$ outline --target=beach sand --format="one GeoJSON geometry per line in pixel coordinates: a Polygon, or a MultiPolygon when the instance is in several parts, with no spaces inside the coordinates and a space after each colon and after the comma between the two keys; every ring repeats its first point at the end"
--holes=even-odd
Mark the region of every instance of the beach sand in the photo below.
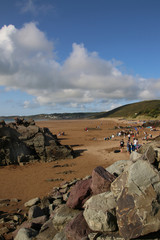
{"type": "MultiPolygon", "coordinates": [[[[126,149],[127,138],[124,139],[125,143],[125,147],[123,152],[114,153],[114,150],[119,150],[119,144],[122,137],[117,137],[116,134],[119,130],[114,128],[117,126],[127,126],[135,123],[114,119],[107,119],[94,120],[87,119],[83,120],[66,120],[40,121],[35,123],[41,127],[48,127],[53,134],[57,134],[62,131],[66,134],[57,137],[62,145],[70,145],[76,153],[76,157],[72,159],[66,159],[55,161],[48,163],[30,163],[24,166],[10,166],[0,167],[0,199],[6,199],[17,198],[21,200],[18,207],[23,208],[23,203],[35,197],[42,197],[51,191],[54,186],[59,186],[60,183],[77,178],[82,178],[88,175],[91,175],[94,168],[98,166],[106,167],[119,160],[128,160],[129,156],[126,149]],[[115,137],[110,140],[104,140],[104,138],[112,135],[115,134],[115,137]],[[83,130],[88,127],[88,131],[83,130]]],[[[140,130],[139,143],[142,143],[143,130],[140,130]]],[[[153,134],[157,135],[157,131],[153,134]]]]}

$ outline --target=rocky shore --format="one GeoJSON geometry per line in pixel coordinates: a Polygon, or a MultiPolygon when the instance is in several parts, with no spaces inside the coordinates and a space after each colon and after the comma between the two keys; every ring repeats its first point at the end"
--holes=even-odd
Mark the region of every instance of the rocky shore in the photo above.
{"type": "MultiPolygon", "coordinates": [[[[160,159],[160,146],[159,137],[153,141],[142,146],[138,152],[133,152],[130,156],[130,160],[120,160],[105,169],[99,166],[94,169],[91,176],[81,179],[75,179],[71,181],[63,183],[60,187],[54,187],[48,195],[41,199],[37,197],[25,203],[25,214],[19,208],[16,213],[6,216],[4,212],[1,212],[1,234],[0,239],[11,239],[20,240],[24,239],[45,240],[80,240],[84,239],[95,240],[106,240],[141,239],[160,239],[160,185],[159,163],[160,159]]],[[[19,201],[15,199],[8,200],[6,199],[1,199],[0,204],[9,204],[13,201],[19,201]]]]}

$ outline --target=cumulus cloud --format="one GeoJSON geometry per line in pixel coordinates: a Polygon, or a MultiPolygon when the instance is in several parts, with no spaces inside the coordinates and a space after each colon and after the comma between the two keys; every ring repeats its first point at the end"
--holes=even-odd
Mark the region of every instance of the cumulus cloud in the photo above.
{"type": "MultiPolygon", "coordinates": [[[[132,101],[145,99],[158,98],[160,93],[156,90],[160,89],[160,85],[158,80],[151,80],[124,74],[118,68],[119,62],[113,61],[108,61],[100,58],[97,52],[88,52],[83,44],[72,43],[72,51],[63,64],[58,63],[54,54],[54,43],[48,40],[45,34],[41,31],[40,31],[35,23],[31,22],[26,24],[21,29],[17,29],[14,25],[4,26],[0,29],[0,49],[1,53],[0,58],[0,85],[10,89],[18,89],[27,93],[35,97],[33,105],[35,106],[39,105],[54,106],[58,105],[62,106],[66,105],[75,108],[83,108],[93,103],[98,106],[104,102],[112,102],[113,106],[117,105],[120,100],[132,101]]],[[[25,108],[30,107],[31,104],[28,100],[23,103],[25,108]]],[[[104,110],[107,108],[104,105],[104,110]]]]}

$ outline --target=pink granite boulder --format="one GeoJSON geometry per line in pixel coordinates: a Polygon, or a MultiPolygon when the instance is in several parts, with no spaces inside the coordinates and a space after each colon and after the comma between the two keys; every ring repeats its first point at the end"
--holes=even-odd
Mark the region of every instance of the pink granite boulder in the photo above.
{"type": "Polygon", "coordinates": [[[117,178],[115,176],[104,169],[103,167],[99,166],[95,168],[92,173],[92,176],[91,189],[93,193],[93,195],[99,194],[107,191],[110,191],[110,187],[111,183],[117,178]]]}
{"type": "Polygon", "coordinates": [[[72,189],[71,189],[69,197],[66,204],[67,204],[67,206],[71,208],[75,208],[79,209],[83,208],[83,205],[87,199],[89,199],[90,196],[91,198],[91,187],[90,189],[91,181],[91,177],[90,179],[82,180],[78,181],[72,189]]]}

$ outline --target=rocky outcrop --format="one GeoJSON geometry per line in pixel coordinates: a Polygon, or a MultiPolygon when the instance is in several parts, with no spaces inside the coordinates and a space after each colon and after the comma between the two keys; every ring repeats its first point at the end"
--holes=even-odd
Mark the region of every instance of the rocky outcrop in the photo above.
{"type": "Polygon", "coordinates": [[[54,135],[50,132],[48,128],[40,128],[36,126],[34,121],[30,120],[31,121],[25,121],[27,120],[17,118],[14,123],[5,124],[5,122],[0,124],[0,165],[21,164],[32,161],[52,161],[58,159],[69,158],[73,158],[73,150],[68,146],[62,146],[57,139],[56,135],[54,135]]]}

